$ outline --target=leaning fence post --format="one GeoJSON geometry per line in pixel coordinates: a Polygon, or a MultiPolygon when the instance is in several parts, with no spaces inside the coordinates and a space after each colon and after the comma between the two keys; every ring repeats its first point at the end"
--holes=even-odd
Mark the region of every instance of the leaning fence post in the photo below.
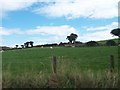
{"type": "Polygon", "coordinates": [[[115,64],[114,61],[114,56],[112,55],[110,55],[110,71],[113,72],[115,67],[114,64],[115,64]]]}
{"type": "Polygon", "coordinates": [[[53,56],[52,60],[53,58],[52,63],[52,69],[54,74],[58,73],[57,72],[57,60],[56,56],[53,56]]]}

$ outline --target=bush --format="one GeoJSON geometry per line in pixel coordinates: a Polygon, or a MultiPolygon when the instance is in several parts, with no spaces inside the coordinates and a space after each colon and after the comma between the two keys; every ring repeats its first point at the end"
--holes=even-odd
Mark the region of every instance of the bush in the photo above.
{"type": "Polygon", "coordinates": [[[86,46],[98,46],[99,44],[95,41],[90,41],[86,43],[86,46]]]}
{"type": "Polygon", "coordinates": [[[116,42],[112,40],[108,40],[106,43],[107,46],[115,46],[116,44],[116,42]]]}

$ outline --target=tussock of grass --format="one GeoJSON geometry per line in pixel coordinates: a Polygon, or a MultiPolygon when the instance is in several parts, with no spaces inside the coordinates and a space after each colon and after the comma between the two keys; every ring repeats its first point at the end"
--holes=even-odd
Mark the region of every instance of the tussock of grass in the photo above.
{"type": "Polygon", "coordinates": [[[44,73],[41,72],[37,74],[34,74],[34,75],[30,73],[24,73],[18,76],[14,77],[9,73],[4,73],[3,78],[3,88],[117,88],[118,86],[118,74],[114,72],[115,73],[110,73],[109,71],[103,72],[99,72],[95,73],[89,70],[88,71],[80,72],[70,72],[72,73],[64,72],[59,72],[56,74],[52,74],[48,75],[44,73]]]}
{"type": "Polygon", "coordinates": [[[46,75],[41,72],[37,74],[34,74],[34,75],[31,73],[25,72],[27,73],[24,73],[20,75],[18,75],[14,77],[9,73],[4,73],[3,78],[2,86],[3,85],[2,87],[5,88],[44,88],[46,85],[48,78],[45,76],[46,75]]]}

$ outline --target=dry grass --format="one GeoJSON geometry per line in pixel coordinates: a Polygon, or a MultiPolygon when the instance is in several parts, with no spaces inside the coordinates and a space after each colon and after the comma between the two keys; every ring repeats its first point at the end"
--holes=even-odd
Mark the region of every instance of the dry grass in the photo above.
{"type": "Polygon", "coordinates": [[[9,73],[4,73],[3,78],[3,83],[2,81],[3,87],[4,88],[117,88],[118,86],[118,74],[114,72],[115,73],[111,73],[108,71],[100,73],[102,72],[99,72],[95,73],[89,70],[88,71],[80,72],[70,72],[72,73],[63,72],[63,71],[56,74],[52,74],[48,75],[44,73],[41,72],[37,74],[32,75],[31,73],[25,73],[18,76],[14,77],[9,73]]]}

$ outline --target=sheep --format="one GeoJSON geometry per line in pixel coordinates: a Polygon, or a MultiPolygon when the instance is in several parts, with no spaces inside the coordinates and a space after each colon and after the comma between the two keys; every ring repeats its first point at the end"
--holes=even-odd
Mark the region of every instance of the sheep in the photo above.
{"type": "Polygon", "coordinates": [[[53,49],[52,45],[50,48],[51,49],[53,49]]]}

